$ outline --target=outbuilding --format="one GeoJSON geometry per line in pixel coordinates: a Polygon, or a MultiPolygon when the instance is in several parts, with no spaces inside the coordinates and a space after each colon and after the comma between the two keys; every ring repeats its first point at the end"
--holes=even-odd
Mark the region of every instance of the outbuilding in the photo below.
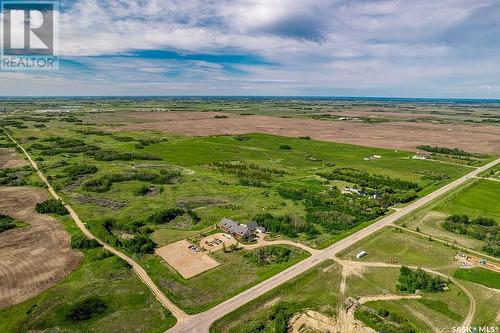
{"type": "Polygon", "coordinates": [[[366,256],[367,254],[367,252],[365,251],[361,251],[361,252],[357,254],[356,258],[359,259],[360,259],[366,256]]]}

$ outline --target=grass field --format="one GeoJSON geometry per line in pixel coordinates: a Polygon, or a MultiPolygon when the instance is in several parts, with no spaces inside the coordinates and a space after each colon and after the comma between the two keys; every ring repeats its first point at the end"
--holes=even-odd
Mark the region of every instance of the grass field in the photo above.
{"type": "Polygon", "coordinates": [[[500,274],[490,270],[478,267],[477,268],[467,269],[462,269],[458,270],[454,273],[454,277],[463,280],[465,280],[480,284],[492,288],[500,289],[500,274]]]}
{"type": "MultiPolygon", "coordinates": [[[[269,213],[275,216],[291,216],[300,221],[305,220],[308,213],[305,201],[284,198],[279,192],[280,187],[292,187],[328,190],[335,187],[342,189],[349,183],[319,177],[318,173],[340,168],[353,168],[365,170],[370,174],[381,175],[416,183],[421,188],[416,196],[422,196],[468,172],[469,168],[461,165],[411,159],[412,152],[399,151],[261,134],[238,136],[186,137],[167,133],[153,132],[104,132],[99,125],[108,126],[96,117],[96,124],[89,126],[78,125],[78,116],[70,119],[59,117],[44,123],[44,128],[35,128],[34,123],[26,122],[28,128],[14,129],[14,134],[30,152],[61,196],[73,206],[82,219],[96,235],[137,259],[160,286],[179,306],[192,313],[202,311],[282,270],[306,256],[300,253],[290,263],[264,267],[253,267],[242,259],[240,254],[213,254],[221,266],[185,281],[153,255],[133,252],[128,244],[135,238],[144,236],[153,240],[158,247],[184,238],[197,238],[200,233],[207,232],[225,216],[243,222],[248,222],[258,214],[269,213]],[[265,177],[269,173],[274,175],[262,186],[245,186],[237,174],[220,171],[213,164],[227,161],[249,163],[255,168],[262,168],[265,177]],[[158,174],[163,170],[178,173],[175,181],[158,184],[151,180],[131,179],[116,181],[97,191],[90,191],[86,184],[126,174],[158,174]],[[199,222],[186,214],[160,225],[147,221],[153,213],[175,207],[194,211],[199,218],[199,222]],[[104,151],[108,155],[128,153],[149,157],[129,158],[111,161],[81,152],[90,147],[104,151]],[[67,170],[71,167],[90,164],[97,168],[90,173],[70,177],[67,170]],[[138,195],[145,186],[154,187],[156,191],[150,195],[138,195]],[[52,142],[60,142],[51,150],[43,149],[52,142]],[[373,155],[381,155],[381,159],[364,160],[373,155]],[[104,226],[111,218],[113,222],[111,229],[104,226]],[[48,141],[53,137],[62,137],[61,141],[48,141]]],[[[320,235],[299,234],[296,239],[315,247],[324,247],[371,223],[369,218],[351,228],[329,233],[321,225],[316,225],[320,235]]]]}
{"type": "Polygon", "coordinates": [[[396,232],[395,228],[387,227],[355,244],[338,255],[340,258],[353,259],[357,261],[361,261],[391,263],[391,258],[393,263],[411,266],[418,266],[431,268],[448,270],[459,266],[452,260],[458,251],[434,241],[430,241],[426,238],[405,232],[396,232]],[[367,251],[368,255],[361,259],[355,259],[356,254],[363,250],[367,251]]]}
{"type": "Polygon", "coordinates": [[[396,284],[393,282],[397,280],[399,273],[399,268],[386,268],[370,267],[365,269],[364,269],[360,275],[356,274],[347,275],[346,286],[346,294],[353,297],[356,297],[364,295],[379,295],[385,293],[397,294],[396,284]]]}
{"type": "Polygon", "coordinates": [[[448,213],[448,214],[467,215],[473,218],[480,216],[490,217],[498,221],[500,220],[500,206],[498,203],[498,198],[500,198],[500,182],[485,180],[480,180],[466,187],[461,191],[446,199],[442,203],[436,207],[436,210],[448,213]]]}
{"type": "MultiPolygon", "coordinates": [[[[211,327],[211,332],[251,332],[258,327],[267,327],[264,331],[274,332],[273,328],[276,324],[275,316],[278,309],[286,309],[285,313],[292,315],[307,309],[319,312],[331,317],[336,317],[338,309],[344,299],[339,299],[339,289],[341,273],[341,266],[331,261],[327,261],[233,312],[219,320],[211,327]]],[[[421,300],[381,301],[370,302],[365,305],[377,309],[384,308],[409,320],[418,332],[425,332],[430,329],[429,324],[415,316],[415,312],[435,323],[439,329],[448,329],[459,324],[467,314],[469,303],[467,296],[456,286],[450,284],[450,290],[437,294],[424,293],[421,300]]],[[[398,294],[395,288],[399,270],[394,268],[369,268],[362,272],[361,276],[351,275],[347,277],[347,287],[344,297],[353,297],[381,295],[385,292],[398,294]]]]}
{"type": "MultiPolygon", "coordinates": [[[[83,164],[89,161],[85,155],[72,153],[52,156],[40,156],[40,151],[33,149],[29,150],[34,156],[44,160],[39,162],[53,182],[62,192],[63,196],[74,205],[79,213],[92,227],[100,222],[95,219],[111,216],[120,221],[144,220],[151,211],[183,204],[197,211],[202,220],[195,225],[189,222],[160,228],[152,237],[161,243],[179,239],[179,234],[190,235],[192,231],[204,230],[226,217],[248,222],[256,213],[268,212],[278,215],[289,214],[303,217],[306,211],[302,203],[281,197],[274,188],[288,183],[303,184],[318,182],[316,173],[336,167],[348,167],[364,169],[369,172],[416,182],[424,188],[418,195],[423,195],[466,172],[467,168],[455,165],[407,159],[411,153],[340,144],[256,134],[245,136],[245,141],[239,141],[230,136],[222,136],[202,138],[185,138],[162,133],[142,132],[115,133],[111,135],[95,134],[85,134],[69,130],[66,124],[51,123],[44,129],[27,129],[15,134],[23,137],[23,143],[28,147],[41,140],[27,140],[52,136],[68,136],[85,141],[86,145],[95,145],[105,149],[146,153],[161,157],[162,161],[123,161],[113,162],[91,161],[98,169],[98,173],[75,181],[71,189],[67,191],[67,181],[61,173],[65,166],[58,166],[63,157],[68,164],[83,164]],[[150,172],[162,168],[171,168],[181,171],[183,179],[180,183],[162,186],[162,192],[154,196],[136,196],[136,192],[145,184],[141,181],[115,182],[106,193],[90,193],[81,188],[81,183],[88,179],[95,179],[114,173],[120,173],[133,171],[150,172]],[[270,188],[240,186],[235,176],[218,172],[209,166],[213,163],[227,160],[252,162],[262,166],[282,170],[287,174],[275,180],[270,188]],[[136,148],[137,141],[147,139],[168,140],[145,146],[142,150],[136,148]],[[429,179],[429,175],[445,174],[450,178],[439,181],[429,179]],[[375,161],[363,161],[366,156],[381,155],[383,159],[375,161]],[[294,148],[287,151],[278,148],[284,144],[294,148]],[[105,198],[112,201],[107,207],[102,204],[105,198]],[[121,203],[118,209],[110,209],[113,203],[121,203]],[[119,137],[128,137],[131,141],[120,141],[119,137]],[[84,202],[87,197],[93,197],[93,202],[84,202]]],[[[341,238],[342,234],[322,234],[314,239],[301,238],[313,246],[325,246],[341,238]]],[[[331,186],[341,186],[332,182],[331,186]]]]}
{"type": "Polygon", "coordinates": [[[213,332],[249,332],[253,329],[263,325],[268,327],[270,333],[273,329],[276,321],[269,318],[274,312],[281,307],[285,307],[288,313],[292,314],[300,311],[306,308],[318,311],[333,317],[336,313],[339,300],[338,294],[341,276],[340,266],[332,261],[327,261],[296,278],[249,303],[215,322],[210,331],[213,332]]]}
{"type": "MultiPolygon", "coordinates": [[[[395,232],[393,228],[386,228],[358,243],[339,254],[339,257],[352,259],[355,254],[362,250],[368,251],[368,255],[360,261],[390,263],[391,259],[399,264],[433,269],[457,278],[457,283],[468,289],[476,301],[476,313],[473,324],[481,326],[498,325],[498,306],[494,303],[498,297],[498,293],[484,287],[498,288],[498,274],[482,268],[476,268],[468,270],[460,269],[453,258],[457,251],[446,245],[413,234],[402,232],[395,232]]],[[[403,300],[396,302],[383,302],[379,301],[373,304],[375,308],[390,307],[394,310],[400,309],[405,312],[404,304],[409,305],[433,323],[439,323],[443,329],[449,329],[466,316],[469,302],[463,291],[451,283],[450,290],[445,293],[433,294],[425,294],[430,301],[414,300],[403,300]]],[[[366,290],[372,293],[378,292],[377,285],[373,285],[374,278],[367,279],[354,276],[350,276],[347,281],[355,286],[348,286],[347,290],[357,295],[366,290]]],[[[423,322],[413,315],[412,319],[415,327],[422,327],[423,322]]],[[[378,275],[377,270],[370,268],[366,275],[378,275]]],[[[388,280],[398,272],[393,270],[392,274],[386,272],[388,280]]],[[[391,290],[387,286],[381,290],[391,290]]]]}
{"type": "Polygon", "coordinates": [[[498,315],[499,310],[498,303],[498,299],[499,295],[498,291],[492,291],[491,289],[477,284],[462,280],[461,282],[472,294],[475,300],[476,304],[476,310],[475,315],[472,322],[473,326],[500,326],[500,319],[498,315]]]}
{"type": "Polygon", "coordinates": [[[148,269],[152,278],[169,297],[173,301],[189,313],[197,313],[207,309],[266,279],[305,258],[310,254],[293,247],[293,253],[288,262],[263,266],[257,266],[244,257],[246,250],[227,253],[220,251],[210,255],[219,262],[219,266],[187,280],[183,278],[174,270],[165,264],[156,256],[150,256],[142,259],[141,265],[148,269]]]}
{"type": "Polygon", "coordinates": [[[459,188],[453,191],[445,197],[438,199],[425,206],[414,213],[398,221],[399,225],[405,225],[409,228],[414,229],[418,228],[421,232],[432,235],[436,237],[458,245],[473,249],[480,252],[487,242],[481,240],[475,239],[467,235],[461,235],[444,230],[441,225],[448,215],[467,215],[472,219],[480,216],[494,219],[498,223],[500,220],[500,212],[498,202],[498,197],[500,197],[500,183],[495,181],[479,179],[480,180],[474,180],[459,188]]]}
{"type": "MultiPolygon", "coordinates": [[[[166,310],[162,307],[149,290],[122,260],[99,248],[84,250],[85,259],[79,268],[55,286],[39,295],[25,302],[0,311],[0,332],[27,332],[31,331],[48,332],[126,332],[133,326],[135,332],[162,332],[175,324],[175,318],[166,310]],[[90,297],[98,297],[106,303],[107,307],[105,312],[94,318],[77,322],[68,319],[68,315],[72,307],[79,302],[90,297]]],[[[73,236],[81,233],[69,218],[60,218],[66,229],[73,236]]]]}

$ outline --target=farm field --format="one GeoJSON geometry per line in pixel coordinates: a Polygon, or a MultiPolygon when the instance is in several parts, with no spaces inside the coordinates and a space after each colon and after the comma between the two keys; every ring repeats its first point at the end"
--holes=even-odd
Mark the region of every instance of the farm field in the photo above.
{"type": "MultiPolygon", "coordinates": [[[[47,332],[126,332],[132,325],[135,332],[163,332],[175,324],[175,318],[163,308],[125,262],[101,248],[79,249],[84,254],[84,258],[77,269],[50,289],[20,304],[0,309],[0,332],[30,332],[34,331],[47,332]],[[90,313],[89,317],[72,317],[71,315],[79,305],[88,300],[103,302],[99,312],[90,313]]],[[[58,220],[72,237],[82,237],[81,232],[68,217],[62,217],[58,220]]]]}
{"type": "Polygon", "coordinates": [[[387,212],[386,207],[361,196],[341,194],[345,186],[353,186],[360,172],[378,176],[372,179],[378,183],[384,177],[398,186],[410,187],[396,196],[388,195],[387,200],[396,203],[403,198],[422,196],[466,173],[470,168],[460,164],[410,159],[413,153],[318,141],[307,138],[290,138],[265,134],[251,134],[240,136],[185,137],[170,133],[114,130],[110,133],[105,126],[84,126],[74,117],[43,120],[44,127],[36,126],[38,115],[26,123],[28,128],[13,129],[14,135],[28,150],[61,196],[72,205],[93,233],[108,243],[137,258],[159,286],[175,303],[190,313],[195,313],[210,307],[282,270],[306,255],[298,253],[290,262],[266,267],[255,267],[247,262],[240,253],[231,254],[219,252],[210,255],[222,265],[186,280],[153,253],[154,249],[185,239],[196,245],[222,218],[227,217],[244,223],[256,218],[268,228],[272,238],[293,239],[317,248],[325,247],[387,212]],[[319,197],[320,200],[338,200],[333,204],[320,203],[311,206],[310,202],[285,189],[306,188],[309,196],[318,196],[322,191],[331,190],[332,199],[319,197]],[[329,216],[345,218],[345,225],[336,226],[320,223],[329,216]],[[349,207],[357,204],[364,213],[357,215],[360,210],[329,211],[327,207],[349,207]],[[293,229],[275,229],[281,219],[293,229]],[[334,170],[347,170],[337,175],[334,170]],[[293,225],[306,225],[295,230],[293,225]]]}
{"type": "Polygon", "coordinates": [[[23,222],[26,226],[22,228],[16,228],[0,233],[0,308],[11,306],[22,302],[50,288],[78,267],[83,255],[70,248],[70,237],[55,218],[35,212],[35,204],[48,198],[48,193],[42,189],[22,187],[0,187],[0,214],[11,217],[23,222]]]}
{"type": "MultiPolygon", "coordinates": [[[[285,128],[295,121],[320,126],[360,126],[355,122],[338,123],[329,119],[311,119],[310,115],[294,114],[290,118],[279,118],[280,114],[252,116],[233,111],[203,110],[209,112],[154,112],[136,111],[126,108],[107,112],[43,113],[7,117],[8,130],[26,149],[63,199],[72,206],[93,234],[139,262],[166,296],[188,314],[200,313],[269,278],[308,257],[309,253],[292,246],[270,246],[250,251],[226,249],[201,254],[209,266],[182,271],[182,259],[168,265],[154,250],[180,244],[185,251],[189,244],[199,245],[205,237],[222,232],[215,226],[225,217],[244,223],[255,221],[268,230],[267,240],[284,240],[301,243],[316,249],[323,249],[414,200],[432,192],[494,158],[479,153],[491,153],[495,149],[470,142],[454,155],[438,147],[430,147],[425,159],[416,158],[416,147],[387,144],[388,149],[341,143],[318,140],[294,129],[285,128]],[[258,124],[255,130],[241,131],[231,122],[257,118],[267,122],[285,119],[286,127],[267,129],[258,124]],[[200,130],[209,123],[216,131],[207,133],[200,130]]],[[[445,293],[438,295],[424,293],[422,299],[399,298],[396,287],[399,271],[396,267],[345,267],[350,272],[343,278],[341,264],[330,261],[235,311],[249,311],[253,319],[243,322],[230,315],[216,324],[214,330],[242,332],[261,327],[279,327],[283,322],[298,326],[314,317],[310,324],[318,329],[334,322],[373,325],[353,312],[346,319],[338,309],[350,297],[361,297],[361,308],[377,312],[388,311],[419,331],[426,331],[437,321],[441,329],[460,324],[468,315],[468,298],[459,287],[452,284],[445,293]]],[[[117,331],[136,321],[140,332],[161,332],[174,325],[175,320],[155,299],[125,263],[98,248],[82,249],[85,258],[79,269],[47,291],[23,303],[0,312],[0,317],[23,312],[28,303],[41,311],[31,322],[20,315],[9,321],[7,328],[22,331],[51,329],[58,326],[69,331],[117,331]],[[71,309],[91,301],[103,310],[90,319],[77,323],[69,319],[71,309]],[[73,304],[42,305],[65,287],[75,296],[73,304]],[[117,280],[106,294],[103,290],[108,275],[117,280]],[[89,279],[82,292],[77,292],[75,287],[84,276],[89,279]],[[110,327],[115,316],[125,326],[110,327]]],[[[433,269],[480,288],[491,285],[492,275],[457,276],[459,264],[453,261],[457,250],[394,228],[387,228],[341,254],[342,260],[351,259],[363,249],[369,255],[358,262],[419,266],[433,269]]],[[[479,187],[468,198],[445,201],[423,225],[430,225],[447,214],[468,213],[472,219],[478,217],[473,210],[482,211],[492,204],[493,187],[478,180],[479,187]]],[[[41,185],[27,166],[12,165],[0,174],[2,183],[13,185],[41,185]]],[[[399,126],[400,113],[394,113],[386,126],[399,126]]],[[[467,124],[454,122],[448,126],[464,132],[467,124]]],[[[473,248],[485,244],[460,235],[473,248]]],[[[363,126],[380,126],[377,121],[363,121],[363,126]]],[[[0,144],[10,150],[13,146],[3,137],[0,144]]],[[[444,136],[424,143],[439,145],[444,136]]],[[[499,213],[492,209],[485,217],[496,218],[499,213]]],[[[371,135],[378,136],[386,128],[378,127],[371,135]]],[[[62,217],[66,230],[72,222],[62,217]]],[[[480,320],[492,321],[489,314],[480,320]]],[[[407,130],[419,122],[409,122],[407,130]]],[[[244,244],[256,244],[250,238],[244,244]]]]}
{"type": "Polygon", "coordinates": [[[417,122],[384,122],[374,123],[341,121],[337,122],[298,118],[286,119],[267,116],[218,114],[214,113],[189,113],[185,116],[189,120],[183,119],[185,114],[164,113],[136,113],[136,117],[140,117],[141,121],[134,124],[126,125],[116,129],[123,131],[167,131],[185,135],[198,136],[229,134],[234,135],[246,134],[256,132],[287,136],[298,136],[311,135],[314,139],[362,145],[369,145],[383,148],[408,150],[415,149],[417,145],[430,143],[440,146],[446,145],[457,135],[469,134],[456,143],[460,148],[490,154],[498,153],[498,149],[493,146],[498,142],[498,130],[496,126],[484,125],[477,127],[459,124],[446,124],[448,130],[443,132],[443,125],[417,122]]]}
{"type": "MultiPolygon", "coordinates": [[[[417,183],[423,189],[416,195],[423,195],[466,172],[468,168],[457,165],[407,159],[412,153],[390,151],[371,148],[257,134],[248,135],[244,137],[221,136],[202,138],[188,138],[148,132],[105,135],[69,131],[65,126],[56,124],[55,129],[27,130],[19,132],[32,154],[41,160],[40,164],[53,183],[78,210],[91,227],[99,225],[106,216],[112,216],[117,220],[135,220],[144,221],[149,212],[166,207],[181,206],[194,211],[202,219],[194,225],[189,218],[179,218],[165,226],[154,227],[152,238],[158,241],[176,241],[212,226],[226,216],[244,222],[263,212],[278,215],[289,215],[304,216],[305,207],[301,201],[284,198],[275,190],[280,186],[307,186],[319,188],[329,185],[316,174],[334,169],[346,167],[365,170],[371,173],[400,178],[417,183]],[[93,146],[122,151],[130,151],[157,157],[162,160],[130,161],[91,161],[98,168],[94,174],[78,175],[77,179],[71,180],[61,172],[70,165],[83,164],[89,160],[85,154],[66,154],[47,156],[35,148],[43,143],[43,136],[48,137],[56,135],[67,135],[93,146]],[[271,183],[257,186],[241,186],[239,176],[217,169],[214,164],[227,161],[243,161],[256,164],[278,174],[272,176],[271,183]],[[156,185],[144,180],[134,180],[115,182],[108,188],[91,191],[83,189],[85,181],[106,177],[111,174],[130,172],[153,173],[169,168],[174,183],[156,185]],[[159,191],[153,190],[153,195],[136,195],[148,183],[159,191]],[[382,159],[374,161],[363,161],[366,156],[381,155],[382,159]],[[140,148],[135,148],[140,140],[156,142],[140,148]],[[288,146],[294,149],[284,150],[279,146],[288,146]],[[40,140],[27,140],[36,136],[40,140]],[[97,221],[96,216],[104,217],[97,221]]],[[[313,246],[325,246],[338,236],[321,233],[312,239],[300,236],[301,240],[313,246]]],[[[332,180],[332,187],[337,182],[332,180]]]]}
{"type": "Polygon", "coordinates": [[[411,216],[404,218],[397,223],[400,225],[405,225],[409,228],[414,230],[417,228],[422,232],[456,244],[495,256],[495,249],[499,248],[498,241],[485,239],[479,236],[475,237],[464,233],[460,234],[446,230],[443,226],[447,217],[452,215],[459,216],[465,215],[472,220],[481,217],[494,220],[497,226],[500,219],[500,212],[498,202],[500,195],[500,182],[487,179],[478,179],[472,181],[465,186],[454,191],[445,197],[438,200],[423,208],[411,216]],[[485,247],[489,247],[491,249],[485,252],[485,247]]]}

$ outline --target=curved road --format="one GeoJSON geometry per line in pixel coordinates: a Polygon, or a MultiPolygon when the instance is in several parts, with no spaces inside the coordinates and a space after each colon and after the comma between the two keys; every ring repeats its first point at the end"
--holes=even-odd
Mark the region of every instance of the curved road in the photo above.
{"type": "MultiPolygon", "coordinates": [[[[314,252],[310,257],[224,302],[200,314],[190,316],[173,304],[155,284],[140,265],[131,258],[103,242],[92,234],[81,221],[78,216],[69,205],[65,205],[74,221],[86,236],[96,240],[112,253],[127,261],[145,284],[149,287],[160,303],[168,309],[177,319],[177,325],[166,332],[173,333],[204,333],[209,332],[209,328],[216,320],[237,309],[245,304],[303,273],[324,261],[332,258],[337,254],[357,242],[387,226],[391,226],[395,221],[455,188],[474,178],[484,171],[500,163],[500,159],[496,160],[476,169],[464,176],[450,183],[390,215],[375,222],[369,226],[351,235],[323,250],[314,252]]],[[[42,181],[46,184],[52,196],[57,199],[61,199],[54,190],[43,174],[27,152],[10,134],[6,133],[9,138],[22,150],[42,181]]]]}
{"type": "MultiPolygon", "coordinates": [[[[471,326],[473,319],[475,315],[476,307],[476,303],[472,293],[461,284],[457,280],[452,277],[438,271],[426,268],[411,265],[406,267],[408,267],[412,269],[416,269],[420,268],[425,271],[431,274],[437,275],[443,277],[446,281],[448,279],[461,289],[469,299],[469,310],[467,316],[464,320],[461,326],[466,327],[471,326]]],[[[365,262],[343,261],[338,261],[343,265],[347,264],[360,266],[367,267],[395,268],[400,268],[402,265],[371,262],[365,262]]]]}
{"type": "Polygon", "coordinates": [[[395,221],[419,208],[442,195],[472,179],[484,171],[500,163],[500,158],[494,161],[476,169],[464,176],[450,183],[409,205],[357,232],[321,251],[316,252],[306,259],[251,288],[228,300],[200,314],[191,316],[185,320],[180,322],[168,331],[170,333],[203,333],[208,332],[210,327],[216,320],[237,309],[247,303],[312,268],[323,261],[332,258],[338,253],[357,242],[387,226],[392,225],[395,221]]]}
{"type": "MultiPolygon", "coordinates": [[[[185,320],[188,316],[185,312],[180,309],[168,299],[164,293],[159,289],[146,272],[137,262],[123,253],[112,247],[96,237],[90,232],[70,205],[65,204],[65,206],[73,220],[83,233],[90,239],[94,239],[100,243],[107,250],[129,263],[134,271],[148,288],[150,289],[160,303],[172,313],[177,318],[178,322],[185,320]]],[[[36,171],[39,177],[46,185],[51,195],[56,199],[62,201],[62,199],[55,191],[44,175],[40,170],[37,164],[23,147],[9,134],[5,132],[10,139],[20,148],[28,159],[31,165],[36,171]]]]}

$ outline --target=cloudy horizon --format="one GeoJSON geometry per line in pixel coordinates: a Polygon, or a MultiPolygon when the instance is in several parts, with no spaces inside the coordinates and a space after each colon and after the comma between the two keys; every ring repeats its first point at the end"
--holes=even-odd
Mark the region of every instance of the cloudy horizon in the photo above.
{"type": "Polygon", "coordinates": [[[351,1],[345,0],[210,0],[206,1],[180,0],[62,0],[60,4],[60,69],[54,72],[0,72],[0,96],[34,95],[39,96],[172,95],[361,96],[400,97],[500,98],[500,3],[493,0],[398,1],[394,0],[351,1]]]}

